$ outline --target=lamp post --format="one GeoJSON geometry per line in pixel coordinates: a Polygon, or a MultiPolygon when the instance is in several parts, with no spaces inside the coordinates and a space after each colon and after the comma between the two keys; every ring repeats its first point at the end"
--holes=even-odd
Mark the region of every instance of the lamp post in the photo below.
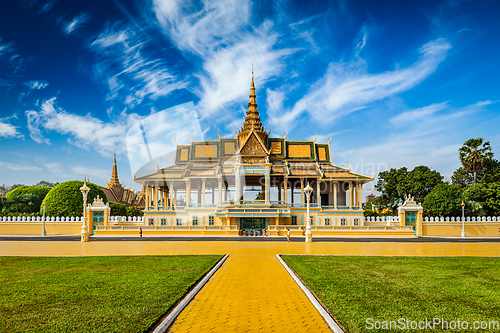
{"type": "Polygon", "coordinates": [[[46,217],[45,219],[45,205],[46,207],[45,199],[42,203],[43,209],[42,223],[43,222],[42,236],[46,236],[45,221],[46,217]]]}
{"type": "Polygon", "coordinates": [[[306,225],[305,242],[312,242],[311,220],[310,215],[310,196],[313,191],[312,187],[308,183],[304,191],[306,193],[307,205],[307,214],[306,225]]]}
{"type": "Polygon", "coordinates": [[[84,177],[84,183],[82,187],[80,187],[80,191],[82,192],[83,198],[83,215],[82,222],[81,241],[84,242],[88,242],[89,240],[89,235],[88,228],[86,223],[87,217],[86,209],[87,201],[87,196],[90,189],[86,184],[86,177],[84,177]]]}
{"type": "Polygon", "coordinates": [[[462,228],[461,237],[466,237],[466,234],[464,226],[464,219],[465,221],[464,212],[465,204],[463,200],[462,201],[462,205],[461,203],[462,209],[462,228]]]}

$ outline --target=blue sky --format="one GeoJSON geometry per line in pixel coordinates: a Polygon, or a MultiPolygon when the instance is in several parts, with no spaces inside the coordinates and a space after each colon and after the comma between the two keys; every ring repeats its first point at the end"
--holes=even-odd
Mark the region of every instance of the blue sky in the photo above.
{"type": "MultiPolygon", "coordinates": [[[[192,138],[216,139],[218,130],[222,137],[234,137],[234,130],[241,127],[248,100],[252,62],[254,67],[258,108],[265,126],[272,129],[272,136],[284,136],[287,131],[289,140],[313,139],[317,135],[316,143],[331,141],[333,163],[369,175],[393,167],[427,165],[449,177],[459,165],[458,148],[470,137],[482,137],[490,141],[494,152],[500,155],[500,116],[499,61],[500,1],[229,1],[123,1],[1,0],[0,15],[0,184],[33,183],[43,180],[60,182],[89,175],[91,181],[102,185],[110,179],[113,150],[117,151],[120,180],[133,188],[141,186],[134,183],[126,146],[126,132],[139,121],[180,104],[193,102],[199,125],[193,127],[192,138]]],[[[154,148],[166,153],[174,143],[154,148]]],[[[189,143],[189,138],[176,136],[179,143],[189,143]]]]}

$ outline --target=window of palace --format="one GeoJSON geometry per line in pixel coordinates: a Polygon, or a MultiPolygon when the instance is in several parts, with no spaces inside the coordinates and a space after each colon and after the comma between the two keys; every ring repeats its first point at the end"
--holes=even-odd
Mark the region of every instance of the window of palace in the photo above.
{"type": "Polygon", "coordinates": [[[182,226],[182,218],[176,218],[176,225],[180,226],[181,224],[182,226]]]}
{"type": "Polygon", "coordinates": [[[210,216],[208,217],[209,225],[214,225],[214,216],[210,216]]]}
{"type": "Polygon", "coordinates": [[[297,216],[292,216],[291,219],[291,224],[293,225],[297,225],[297,216]]]}
{"type": "Polygon", "coordinates": [[[341,218],[341,226],[345,226],[346,224],[346,219],[345,218],[341,218]]]}
{"type": "Polygon", "coordinates": [[[161,225],[166,225],[166,218],[161,218],[161,225]]]}
{"type": "Polygon", "coordinates": [[[314,219],[311,215],[309,216],[310,220],[310,225],[314,225],[314,219]]]}
{"type": "Polygon", "coordinates": [[[197,216],[193,216],[192,219],[192,225],[196,226],[197,224],[198,226],[198,218],[197,216]]]}
{"type": "Polygon", "coordinates": [[[358,218],[354,218],[354,226],[358,226],[359,224],[359,219],[358,218]]]}
{"type": "Polygon", "coordinates": [[[325,226],[329,226],[330,224],[330,219],[331,218],[327,217],[325,219],[325,226]]]}
{"type": "Polygon", "coordinates": [[[148,220],[148,224],[149,226],[153,226],[154,224],[154,219],[153,218],[149,218],[148,220]]]}

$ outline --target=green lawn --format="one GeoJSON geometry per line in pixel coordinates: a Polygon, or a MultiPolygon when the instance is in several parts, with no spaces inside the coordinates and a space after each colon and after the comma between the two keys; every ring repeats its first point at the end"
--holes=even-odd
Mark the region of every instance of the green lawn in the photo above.
{"type": "Polygon", "coordinates": [[[190,287],[215,265],[222,256],[218,255],[201,256],[79,257],[36,258],[32,257],[0,257],[0,332],[144,332],[156,321],[180,298],[187,292],[190,287]]]}
{"type": "MultiPolygon", "coordinates": [[[[408,328],[414,320],[416,325],[427,318],[431,323],[436,318],[442,318],[452,325],[451,321],[458,321],[468,321],[469,329],[473,328],[474,321],[500,321],[500,258],[448,257],[410,257],[292,256],[283,256],[284,261],[294,270],[311,290],[318,296],[329,311],[348,332],[372,332],[381,330],[374,329],[375,325],[381,328],[385,320],[389,326],[393,320],[393,327],[408,328]],[[400,318],[404,318],[404,325],[399,322],[400,318]]],[[[436,322],[433,332],[447,331],[445,324],[436,322]]],[[[499,328],[482,330],[499,332],[499,328]]],[[[425,331],[414,327],[410,331],[425,331]]],[[[397,329],[381,331],[402,331],[397,329]]]]}

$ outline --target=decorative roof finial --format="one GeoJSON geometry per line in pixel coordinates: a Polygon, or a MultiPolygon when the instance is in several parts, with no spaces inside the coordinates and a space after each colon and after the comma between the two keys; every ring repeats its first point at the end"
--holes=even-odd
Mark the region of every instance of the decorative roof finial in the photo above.
{"type": "Polygon", "coordinates": [[[114,163],[116,166],[116,148],[114,151],[114,163]]]}

